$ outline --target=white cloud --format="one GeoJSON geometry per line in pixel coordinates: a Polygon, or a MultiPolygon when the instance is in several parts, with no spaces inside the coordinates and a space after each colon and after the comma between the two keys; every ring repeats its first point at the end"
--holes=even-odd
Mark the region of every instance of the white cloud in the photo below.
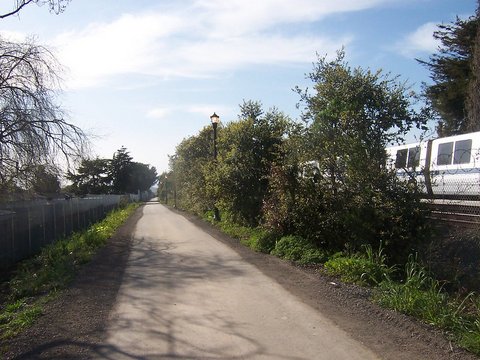
{"type": "Polygon", "coordinates": [[[149,110],[146,115],[148,118],[159,119],[164,119],[170,112],[171,114],[172,109],[168,108],[156,108],[149,110]]]}
{"type": "Polygon", "coordinates": [[[230,118],[233,113],[233,108],[224,105],[214,104],[191,104],[186,106],[179,106],[159,107],[153,108],[146,112],[146,117],[153,119],[167,119],[169,115],[171,115],[177,112],[182,112],[197,115],[202,118],[208,119],[215,111],[218,114],[223,118],[227,117],[230,118]]]}
{"type": "Polygon", "coordinates": [[[4,30],[0,31],[0,36],[5,39],[9,41],[19,42],[23,42],[27,39],[27,35],[23,33],[14,31],[7,31],[4,30]]]}
{"type": "Polygon", "coordinates": [[[259,31],[267,30],[273,26],[280,24],[307,22],[319,20],[326,16],[336,13],[362,10],[386,2],[385,0],[342,0],[330,1],[308,0],[264,0],[252,2],[247,2],[243,0],[201,0],[195,1],[194,6],[199,13],[213,20],[209,25],[212,35],[222,37],[226,34],[233,36],[255,33],[259,31]]]}
{"type": "Polygon", "coordinates": [[[438,40],[434,39],[433,34],[437,28],[437,24],[433,22],[428,23],[424,24],[408,35],[401,41],[395,45],[395,50],[399,52],[403,55],[408,57],[412,57],[420,53],[431,53],[435,52],[440,44],[438,40]]]}
{"type": "Polygon", "coordinates": [[[338,0],[334,2],[313,0],[266,0],[251,2],[240,0],[195,0],[187,3],[179,2],[177,8],[168,7],[157,11],[123,15],[113,22],[91,24],[83,29],[64,33],[54,39],[53,43],[59,51],[60,62],[70,69],[66,87],[74,88],[96,86],[106,82],[114,75],[137,74],[165,77],[207,77],[253,64],[283,64],[309,62],[315,60],[315,53],[333,53],[342,45],[348,45],[351,39],[347,36],[339,38],[332,38],[324,34],[294,36],[287,32],[278,30],[280,25],[294,26],[298,23],[317,21],[332,13],[362,10],[390,0],[338,0]]]}
{"type": "Polygon", "coordinates": [[[221,118],[225,118],[227,116],[231,116],[232,108],[223,105],[207,104],[198,104],[196,105],[190,105],[186,110],[190,113],[194,114],[198,114],[204,118],[208,119],[214,112],[220,116],[221,118]]]}

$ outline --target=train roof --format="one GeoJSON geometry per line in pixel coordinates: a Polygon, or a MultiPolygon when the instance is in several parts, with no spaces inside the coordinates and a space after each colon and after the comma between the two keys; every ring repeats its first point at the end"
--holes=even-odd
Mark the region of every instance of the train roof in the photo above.
{"type": "Polygon", "coordinates": [[[466,140],[464,139],[476,138],[480,139],[480,131],[476,132],[474,132],[444,137],[439,137],[427,139],[425,139],[415,142],[403,144],[399,144],[386,147],[392,150],[411,147],[416,146],[418,146],[423,143],[430,141],[443,141],[443,140],[447,141],[466,140]]]}

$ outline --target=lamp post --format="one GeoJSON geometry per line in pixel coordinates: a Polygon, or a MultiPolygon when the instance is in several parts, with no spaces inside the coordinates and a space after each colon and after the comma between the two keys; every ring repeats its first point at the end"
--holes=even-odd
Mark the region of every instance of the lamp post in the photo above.
{"type": "MultiPolygon", "coordinates": [[[[213,134],[214,160],[216,166],[217,158],[217,127],[220,120],[220,117],[214,112],[210,117],[213,129],[213,134]]],[[[214,220],[216,221],[220,221],[220,217],[218,208],[214,204],[214,220]]]]}
{"type": "Polygon", "coordinates": [[[168,177],[169,176],[165,175],[165,204],[168,205],[168,177]]]}

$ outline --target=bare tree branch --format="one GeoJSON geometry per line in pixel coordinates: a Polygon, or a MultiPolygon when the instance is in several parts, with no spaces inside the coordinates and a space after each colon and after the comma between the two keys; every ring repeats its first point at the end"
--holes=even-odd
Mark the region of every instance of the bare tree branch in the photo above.
{"type": "Polygon", "coordinates": [[[3,11],[0,12],[0,20],[10,16],[16,15],[26,6],[32,3],[34,3],[40,6],[48,4],[50,11],[56,14],[63,12],[67,5],[71,0],[15,0],[14,3],[13,10],[5,12],[3,11]]]}
{"type": "Polygon", "coordinates": [[[0,38],[0,192],[13,185],[18,185],[18,178],[28,178],[29,172],[41,165],[55,166],[56,162],[61,158],[68,163],[73,159],[84,154],[88,143],[86,134],[78,127],[66,121],[66,114],[56,102],[57,97],[60,87],[60,80],[59,75],[61,67],[51,52],[46,48],[37,44],[32,40],[22,43],[17,43],[6,41],[0,38]]]}

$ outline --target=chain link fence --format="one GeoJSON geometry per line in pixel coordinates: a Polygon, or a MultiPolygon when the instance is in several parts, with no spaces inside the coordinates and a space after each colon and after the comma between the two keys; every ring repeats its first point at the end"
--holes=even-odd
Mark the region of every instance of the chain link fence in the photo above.
{"type": "Polygon", "coordinates": [[[6,268],[21,260],[38,253],[41,248],[59,239],[67,237],[73,233],[87,228],[92,224],[106,217],[109,212],[122,204],[140,200],[140,195],[94,195],[81,198],[72,198],[48,200],[40,200],[0,203],[0,268],[6,268]]]}

